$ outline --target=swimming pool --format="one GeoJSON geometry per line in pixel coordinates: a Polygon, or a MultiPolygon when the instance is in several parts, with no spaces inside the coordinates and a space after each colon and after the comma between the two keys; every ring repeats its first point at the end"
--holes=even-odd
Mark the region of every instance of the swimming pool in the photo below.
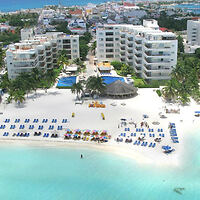
{"type": "Polygon", "coordinates": [[[69,77],[64,77],[60,78],[58,82],[57,87],[71,87],[75,82],[76,84],[76,76],[71,76],[69,77]]]}
{"type": "Polygon", "coordinates": [[[118,80],[123,81],[121,82],[125,82],[125,79],[122,77],[106,76],[102,76],[103,82],[108,85],[109,84],[110,84],[118,80]]]}

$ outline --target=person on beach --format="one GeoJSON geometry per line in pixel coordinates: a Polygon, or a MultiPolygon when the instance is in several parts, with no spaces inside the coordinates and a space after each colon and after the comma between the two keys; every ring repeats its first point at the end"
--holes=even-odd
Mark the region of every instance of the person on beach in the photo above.
{"type": "Polygon", "coordinates": [[[80,157],[82,160],[83,156],[82,153],[80,157]]]}

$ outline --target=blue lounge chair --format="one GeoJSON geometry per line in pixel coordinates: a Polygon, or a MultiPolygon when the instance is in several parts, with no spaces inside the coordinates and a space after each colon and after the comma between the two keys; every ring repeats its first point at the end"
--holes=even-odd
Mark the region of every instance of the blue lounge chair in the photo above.
{"type": "Polygon", "coordinates": [[[148,143],[149,142],[145,142],[144,145],[146,147],[148,143]]]}
{"type": "Polygon", "coordinates": [[[155,137],[155,134],[153,132],[152,137],[155,137]]]}
{"type": "Polygon", "coordinates": [[[178,140],[178,137],[171,137],[172,140],[178,140]]]}
{"type": "Polygon", "coordinates": [[[127,128],[125,128],[124,131],[127,131],[127,128]]]}
{"type": "Polygon", "coordinates": [[[29,123],[30,119],[25,119],[24,123],[25,121],[25,123],[29,123]]]}
{"type": "Polygon", "coordinates": [[[141,146],[144,146],[144,142],[142,142],[141,146]]]}
{"type": "Polygon", "coordinates": [[[165,137],[164,133],[163,135],[162,133],[162,137],[165,137]]]}
{"type": "Polygon", "coordinates": [[[149,137],[152,137],[151,133],[150,132],[149,137]]]}
{"type": "Polygon", "coordinates": [[[152,147],[154,148],[156,145],[156,143],[153,143],[152,147]]]}
{"type": "Polygon", "coordinates": [[[160,132],[160,129],[158,129],[158,132],[160,132]]]}
{"type": "Polygon", "coordinates": [[[125,132],[123,136],[124,136],[125,138],[126,134],[125,132]]]}
{"type": "Polygon", "coordinates": [[[136,137],[136,133],[134,133],[135,138],[136,137]]]}
{"type": "Polygon", "coordinates": [[[161,127],[160,132],[163,132],[163,129],[161,127]]]}
{"type": "Polygon", "coordinates": [[[144,132],[144,129],[142,127],[141,132],[144,132]]]}
{"type": "Polygon", "coordinates": [[[15,119],[15,123],[19,123],[20,121],[20,119],[15,119]]]}
{"type": "Polygon", "coordinates": [[[46,137],[46,133],[44,133],[43,137],[46,137]]]}
{"type": "Polygon", "coordinates": [[[152,142],[151,142],[148,147],[152,147],[152,142]]]}
{"type": "Polygon", "coordinates": [[[130,128],[128,128],[128,131],[130,131],[130,128]]]}
{"type": "Polygon", "coordinates": [[[18,131],[17,136],[17,137],[21,135],[20,134],[18,131]]]}
{"type": "Polygon", "coordinates": [[[151,129],[148,129],[148,132],[151,132],[151,129]]]}
{"type": "Polygon", "coordinates": [[[121,133],[121,136],[123,136],[123,133],[121,133]]]}
{"type": "Polygon", "coordinates": [[[139,142],[138,140],[137,145],[140,145],[140,141],[139,142]]]}
{"type": "Polygon", "coordinates": [[[62,122],[63,123],[67,123],[67,119],[63,119],[62,122]]]}
{"type": "Polygon", "coordinates": [[[29,137],[30,135],[30,133],[27,133],[26,137],[29,137]]]}
{"type": "Polygon", "coordinates": [[[159,133],[160,138],[161,136],[161,134],[159,133]]]}
{"type": "Polygon", "coordinates": [[[136,128],[136,132],[138,132],[138,128],[136,128]]]}
{"type": "Polygon", "coordinates": [[[48,134],[47,132],[46,137],[49,137],[49,133],[48,134]]]}
{"type": "Polygon", "coordinates": [[[135,145],[137,144],[137,140],[132,144],[135,145]]]}
{"type": "Polygon", "coordinates": [[[133,132],[132,134],[131,132],[131,136],[134,136],[133,132]]]}

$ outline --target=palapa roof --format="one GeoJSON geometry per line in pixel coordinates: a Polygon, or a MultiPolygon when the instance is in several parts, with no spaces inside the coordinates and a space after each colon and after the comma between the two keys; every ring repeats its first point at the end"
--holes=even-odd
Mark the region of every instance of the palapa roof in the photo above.
{"type": "Polygon", "coordinates": [[[107,95],[118,96],[129,95],[133,95],[137,93],[137,88],[136,88],[132,85],[130,85],[126,83],[119,80],[116,80],[116,81],[106,86],[105,93],[107,95]]]}

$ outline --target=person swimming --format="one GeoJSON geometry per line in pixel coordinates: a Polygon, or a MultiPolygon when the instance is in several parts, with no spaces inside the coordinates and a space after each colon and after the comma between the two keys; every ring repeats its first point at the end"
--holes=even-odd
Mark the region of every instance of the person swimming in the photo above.
{"type": "Polygon", "coordinates": [[[82,160],[83,156],[82,153],[80,157],[82,160]]]}

